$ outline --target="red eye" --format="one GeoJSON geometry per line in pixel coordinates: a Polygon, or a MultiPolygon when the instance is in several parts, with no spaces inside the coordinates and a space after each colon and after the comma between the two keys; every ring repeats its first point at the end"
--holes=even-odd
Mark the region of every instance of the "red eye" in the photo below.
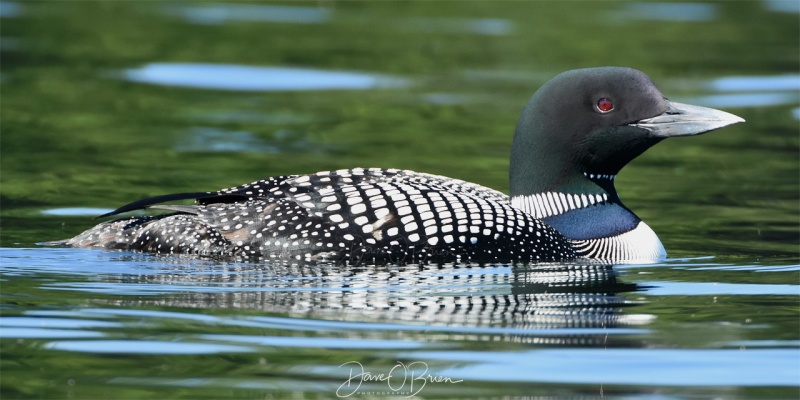
{"type": "Polygon", "coordinates": [[[596,106],[598,111],[602,113],[606,113],[612,111],[614,108],[613,104],[610,99],[604,98],[600,98],[597,102],[596,106]]]}

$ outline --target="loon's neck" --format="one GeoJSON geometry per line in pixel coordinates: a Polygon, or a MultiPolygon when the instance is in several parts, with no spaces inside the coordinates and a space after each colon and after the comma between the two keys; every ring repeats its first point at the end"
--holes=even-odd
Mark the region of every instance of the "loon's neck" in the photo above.
{"type": "Polygon", "coordinates": [[[514,206],[523,210],[539,219],[544,219],[562,215],[570,212],[587,208],[591,206],[617,204],[622,205],[613,184],[615,175],[599,175],[584,173],[585,178],[576,179],[569,183],[561,185],[555,188],[524,194],[515,193],[512,189],[511,201],[514,206]]]}
{"type": "Polygon", "coordinates": [[[577,251],[585,257],[610,261],[649,262],[656,261],[665,257],[666,253],[660,241],[654,232],[629,209],[622,204],[614,186],[615,175],[605,174],[585,173],[567,183],[549,190],[526,194],[512,194],[511,205],[522,210],[547,223],[573,242],[577,251]]]}

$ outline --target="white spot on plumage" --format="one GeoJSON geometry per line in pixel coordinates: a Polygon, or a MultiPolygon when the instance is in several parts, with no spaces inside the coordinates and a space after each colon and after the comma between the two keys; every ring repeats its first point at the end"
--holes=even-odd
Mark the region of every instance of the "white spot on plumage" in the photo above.
{"type": "Polygon", "coordinates": [[[420,217],[421,219],[426,220],[430,220],[434,218],[434,214],[432,212],[428,211],[423,211],[425,212],[421,212],[420,217]]]}
{"type": "Polygon", "coordinates": [[[366,211],[366,205],[362,204],[357,204],[353,206],[352,206],[350,210],[352,214],[360,214],[366,211]]]}
{"type": "Polygon", "coordinates": [[[387,204],[386,200],[383,198],[379,198],[381,199],[372,200],[371,203],[372,208],[378,208],[385,207],[387,204]]]}
{"type": "Polygon", "coordinates": [[[420,195],[415,195],[411,197],[411,199],[414,203],[415,204],[419,206],[423,206],[423,205],[427,206],[427,199],[426,199],[420,195]]]}
{"type": "Polygon", "coordinates": [[[376,210],[375,210],[374,214],[378,219],[382,219],[390,214],[390,211],[386,208],[380,208],[376,210]]]}
{"type": "Polygon", "coordinates": [[[348,205],[354,205],[359,204],[363,202],[363,199],[360,197],[347,197],[346,201],[348,205]]]}

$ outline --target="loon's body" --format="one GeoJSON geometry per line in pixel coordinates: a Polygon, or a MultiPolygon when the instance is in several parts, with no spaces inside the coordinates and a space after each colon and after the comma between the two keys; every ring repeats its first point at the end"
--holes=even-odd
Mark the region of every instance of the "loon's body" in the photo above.
{"type": "Polygon", "coordinates": [[[622,167],[651,146],[668,137],[699,134],[744,120],[726,112],[667,101],[645,74],[629,68],[608,67],[569,71],[558,75],[537,91],[525,107],[513,140],[510,170],[511,195],[459,180],[411,171],[384,169],[355,169],[276,177],[218,191],[166,195],[134,202],[105,216],[147,207],[176,211],[167,215],[129,218],[102,223],[69,240],[54,243],[71,246],[213,256],[344,263],[509,262],[559,261],[583,257],[612,262],[643,262],[661,259],[667,254],[655,233],[621,202],[614,187],[614,178],[622,167]],[[157,203],[182,199],[196,199],[196,206],[170,206],[157,203]]]}

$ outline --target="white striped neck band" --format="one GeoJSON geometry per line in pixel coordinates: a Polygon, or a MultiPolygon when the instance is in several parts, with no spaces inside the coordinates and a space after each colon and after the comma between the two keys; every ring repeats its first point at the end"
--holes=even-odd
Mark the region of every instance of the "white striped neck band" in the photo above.
{"type": "Polygon", "coordinates": [[[579,194],[556,192],[544,192],[528,195],[522,195],[511,197],[511,205],[539,219],[562,214],[570,211],[604,204],[609,202],[609,197],[607,193],[595,194],[579,194]]]}

